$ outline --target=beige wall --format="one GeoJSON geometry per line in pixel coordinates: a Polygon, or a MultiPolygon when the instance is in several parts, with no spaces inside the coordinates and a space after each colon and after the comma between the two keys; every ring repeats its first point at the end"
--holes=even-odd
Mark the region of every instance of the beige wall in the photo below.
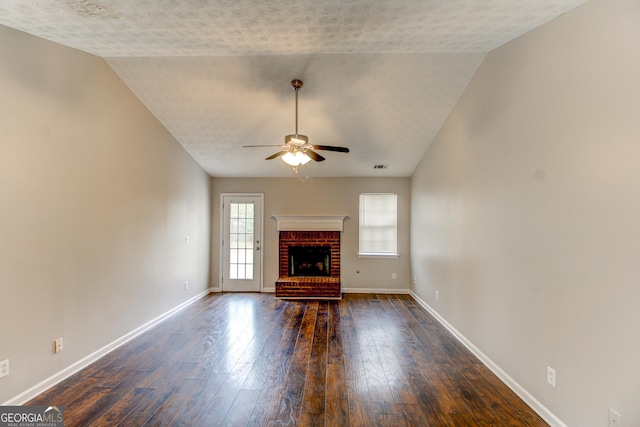
{"type": "Polygon", "coordinates": [[[0,289],[0,360],[10,359],[10,375],[0,380],[0,403],[5,402],[91,353],[209,288],[210,244],[210,178],[129,91],[121,81],[101,59],[0,26],[0,130],[0,289]],[[64,338],[64,351],[54,355],[52,349],[54,339],[64,338]],[[188,280],[192,287],[186,292],[183,283],[188,280]],[[191,236],[191,243],[185,246],[185,235],[191,236]]]}
{"type": "Polygon", "coordinates": [[[211,279],[213,288],[219,288],[220,240],[219,220],[220,214],[220,193],[264,193],[264,288],[273,288],[278,277],[278,233],[273,215],[347,215],[342,236],[342,287],[351,289],[406,290],[410,288],[409,224],[410,188],[410,178],[373,179],[369,178],[251,179],[227,179],[213,178],[212,183],[212,240],[211,279]],[[398,194],[398,249],[400,256],[394,259],[358,258],[358,226],[359,194],[365,192],[386,192],[398,194]],[[397,279],[392,281],[392,275],[395,271],[397,279]]]}
{"type": "Polygon", "coordinates": [[[640,323],[640,71],[640,3],[636,0],[594,0],[489,54],[416,171],[412,183],[412,267],[418,281],[414,291],[518,383],[569,426],[606,426],[609,406],[622,413],[624,426],[640,426],[640,342],[638,330],[640,323]],[[554,367],[558,375],[556,389],[546,383],[546,366],[554,367]]]}

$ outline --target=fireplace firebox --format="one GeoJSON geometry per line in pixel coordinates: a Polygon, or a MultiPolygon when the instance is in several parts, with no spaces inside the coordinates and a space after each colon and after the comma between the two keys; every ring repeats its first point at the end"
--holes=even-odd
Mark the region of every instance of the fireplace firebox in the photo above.
{"type": "Polygon", "coordinates": [[[288,246],[289,268],[289,277],[305,277],[318,276],[331,277],[331,246],[288,246]]]}

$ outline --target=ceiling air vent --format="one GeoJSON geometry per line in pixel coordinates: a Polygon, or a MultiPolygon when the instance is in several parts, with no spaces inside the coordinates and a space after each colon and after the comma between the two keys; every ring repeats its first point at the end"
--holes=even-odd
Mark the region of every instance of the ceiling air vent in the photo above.
{"type": "Polygon", "coordinates": [[[372,168],[377,169],[385,169],[389,166],[387,165],[381,164],[377,164],[372,168]]]}

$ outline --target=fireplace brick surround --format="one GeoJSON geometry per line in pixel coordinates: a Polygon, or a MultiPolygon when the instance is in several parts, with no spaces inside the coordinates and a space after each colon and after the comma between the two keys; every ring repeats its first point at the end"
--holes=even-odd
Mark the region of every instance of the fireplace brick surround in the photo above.
{"type": "Polygon", "coordinates": [[[281,231],[279,239],[279,276],[284,277],[288,276],[289,266],[288,250],[289,246],[330,246],[331,250],[331,277],[335,277],[340,278],[340,233],[336,231],[281,231]]]}
{"type": "Polygon", "coordinates": [[[276,282],[276,298],[317,299],[341,299],[342,295],[341,288],[341,240],[342,224],[346,216],[332,217],[273,217],[278,221],[279,241],[279,277],[276,282]],[[290,276],[289,251],[289,246],[330,247],[330,276],[290,276]]]}
{"type": "Polygon", "coordinates": [[[279,277],[276,283],[276,297],[287,298],[341,298],[340,265],[340,231],[280,231],[279,240],[279,277]],[[329,246],[331,250],[331,264],[330,277],[289,277],[289,257],[288,250],[289,246],[329,246]]]}

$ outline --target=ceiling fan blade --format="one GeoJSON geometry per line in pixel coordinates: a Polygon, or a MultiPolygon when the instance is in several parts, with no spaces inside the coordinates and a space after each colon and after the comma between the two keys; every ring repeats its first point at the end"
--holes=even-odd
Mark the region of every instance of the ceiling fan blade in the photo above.
{"type": "Polygon", "coordinates": [[[265,160],[269,160],[277,158],[287,153],[288,152],[287,150],[283,150],[283,151],[278,152],[266,158],[265,160]]]}
{"type": "Polygon", "coordinates": [[[324,161],[325,159],[324,157],[320,155],[309,149],[306,149],[305,152],[311,159],[318,162],[320,161],[324,161]]]}
{"type": "Polygon", "coordinates": [[[320,145],[313,145],[313,148],[318,150],[322,150],[340,152],[347,153],[350,151],[349,148],[345,147],[334,146],[320,145]]]}
{"type": "Polygon", "coordinates": [[[267,145],[244,145],[241,147],[246,148],[265,147],[283,147],[283,145],[281,144],[271,144],[267,145]]]}

